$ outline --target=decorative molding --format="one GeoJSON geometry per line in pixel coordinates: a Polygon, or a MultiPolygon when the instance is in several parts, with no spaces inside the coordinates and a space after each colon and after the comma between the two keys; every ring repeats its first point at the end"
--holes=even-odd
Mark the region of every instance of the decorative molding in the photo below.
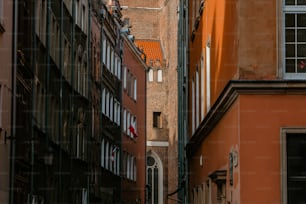
{"type": "Polygon", "coordinates": [[[167,141],[147,141],[147,146],[158,147],[168,147],[169,146],[169,142],[167,141]]]}

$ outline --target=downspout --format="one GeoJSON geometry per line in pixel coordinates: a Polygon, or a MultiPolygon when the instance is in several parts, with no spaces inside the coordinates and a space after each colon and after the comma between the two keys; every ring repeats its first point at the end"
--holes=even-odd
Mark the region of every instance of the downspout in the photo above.
{"type": "MultiPolygon", "coordinates": [[[[45,76],[45,89],[46,87],[45,96],[45,125],[44,130],[45,130],[46,150],[48,153],[49,149],[49,131],[48,126],[49,120],[48,122],[49,103],[49,91],[50,67],[50,20],[51,4],[51,0],[47,0],[47,11],[46,34],[47,32],[46,39],[46,48],[47,46],[46,53],[46,58],[47,64],[45,76]]],[[[49,168],[46,168],[46,186],[48,189],[49,181],[48,183],[49,172],[49,168]]],[[[49,197],[46,192],[45,196],[46,194],[47,201],[49,197]]],[[[44,155],[47,152],[43,152],[44,155]]]]}
{"type": "MultiPolygon", "coordinates": [[[[69,133],[70,139],[69,137],[70,147],[70,157],[70,172],[72,176],[70,178],[70,185],[73,189],[74,188],[73,183],[73,177],[74,175],[72,174],[73,168],[73,160],[71,159],[73,156],[73,136],[72,132],[73,128],[73,123],[74,105],[74,101],[73,103],[74,95],[74,73],[75,59],[74,55],[75,47],[75,6],[75,0],[72,0],[72,26],[71,45],[71,67],[70,65],[71,71],[70,81],[71,89],[71,93],[69,102],[70,104],[69,124],[70,129],[69,133]]],[[[72,191],[71,193],[73,196],[73,190],[70,191],[72,191]]],[[[69,201],[72,202],[72,201],[73,200],[69,201]]]]}
{"type": "MultiPolygon", "coordinates": [[[[91,80],[92,73],[91,54],[91,0],[88,0],[88,31],[87,29],[88,36],[87,51],[88,49],[87,59],[87,63],[88,71],[87,75],[88,83],[88,94],[87,96],[89,101],[90,101],[88,109],[89,109],[88,112],[91,113],[92,113],[93,109],[92,108],[92,104],[91,80]]],[[[91,174],[89,173],[91,169],[90,168],[90,161],[88,164],[87,184],[87,203],[89,203],[90,197],[90,176],[91,174]]],[[[95,134],[92,131],[92,123],[94,123],[94,121],[91,121],[91,125],[90,130],[86,131],[92,133],[88,135],[87,139],[89,142],[89,138],[91,138],[92,134],[95,134]]],[[[88,149],[89,144],[91,145],[92,143],[87,142],[87,158],[89,154],[89,147],[88,149]]]]}
{"type": "MultiPolygon", "coordinates": [[[[59,58],[60,64],[59,62],[60,70],[60,83],[59,102],[59,119],[58,117],[59,124],[58,141],[60,145],[58,167],[58,172],[62,172],[62,150],[63,152],[62,145],[62,136],[63,132],[62,127],[63,123],[62,119],[63,115],[63,79],[64,81],[63,72],[63,65],[64,67],[63,60],[63,50],[65,50],[65,47],[63,47],[63,23],[64,25],[63,18],[64,18],[63,13],[63,9],[64,3],[65,2],[61,1],[60,10],[60,37],[59,35],[60,39],[59,45],[60,49],[59,58]]],[[[62,177],[60,173],[58,176],[59,177],[59,181],[57,191],[57,202],[59,203],[63,201],[60,201],[61,196],[60,195],[61,191],[60,190],[62,186],[62,177]]]]}
{"type": "MultiPolygon", "coordinates": [[[[12,45],[13,43],[12,56],[13,63],[12,72],[12,90],[11,111],[11,126],[12,124],[11,132],[11,136],[15,137],[16,131],[16,94],[17,66],[17,56],[18,26],[18,4],[19,6],[18,0],[14,0],[13,5],[13,34],[12,45]]],[[[15,163],[15,141],[16,140],[12,139],[10,145],[10,179],[9,183],[10,187],[9,192],[9,202],[10,204],[14,204],[14,195],[15,163]]]]}
{"type": "MultiPolygon", "coordinates": [[[[99,11],[100,33],[100,94],[100,108],[101,108],[99,120],[100,127],[99,128],[99,134],[101,137],[101,146],[102,144],[102,136],[103,138],[102,130],[103,124],[102,120],[103,116],[102,110],[102,106],[104,102],[102,97],[103,89],[103,65],[104,67],[103,56],[104,53],[103,48],[103,31],[104,15],[105,10],[104,12],[103,4],[99,11]]],[[[101,171],[101,176],[102,174],[102,169],[101,171]]],[[[105,42],[106,44],[106,41],[105,42]]],[[[102,150],[102,147],[101,148],[102,150]]],[[[100,153],[101,155],[101,152],[100,153]]]]}
{"type": "MultiPolygon", "coordinates": [[[[32,92],[32,110],[33,110],[35,110],[36,106],[35,102],[36,102],[35,98],[37,93],[36,87],[36,64],[37,66],[36,57],[36,52],[37,47],[36,42],[36,23],[35,19],[36,15],[36,1],[33,1],[33,15],[34,17],[32,23],[33,23],[32,30],[33,44],[33,48],[34,48],[32,52],[32,60],[31,58],[33,72],[34,74],[32,92]]],[[[34,193],[34,161],[35,163],[34,156],[35,149],[34,138],[35,136],[34,131],[34,127],[35,123],[34,119],[35,115],[33,111],[32,111],[31,128],[31,154],[30,163],[31,167],[30,182],[30,198],[32,202],[32,200],[34,193]]]]}
{"type": "Polygon", "coordinates": [[[178,134],[179,132],[178,139],[178,162],[179,167],[178,170],[178,182],[179,190],[177,191],[178,195],[178,199],[183,202],[184,195],[182,189],[182,181],[184,160],[183,161],[182,153],[184,144],[183,133],[183,112],[182,108],[183,108],[182,104],[183,96],[182,82],[183,76],[182,78],[183,60],[182,56],[183,42],[183,22],[182,24],[183,18],[184,9],[183,6],[183,0],[180,0],[179,5],[179,20],[178,31],[179,29],[178,36],[178,87],[178,134]]]}

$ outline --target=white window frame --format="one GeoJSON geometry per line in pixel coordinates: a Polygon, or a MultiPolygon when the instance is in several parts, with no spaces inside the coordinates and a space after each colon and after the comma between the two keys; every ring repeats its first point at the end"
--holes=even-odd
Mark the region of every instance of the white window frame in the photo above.
{"type": "Polygon", "coordinates": [[[110,99],[110,116],[109,117],[111,121],[114,121],[113,114],[113,97],[111,94],[110,99]]]}
{"type": "Polygon", "coordinates": [[[158,69],[157,72],[157,82],[162,82],[163,80],[163,74],[162,69],[158,69]]]}
{"type": "Polygon", "coordinates": [[[121,113],[120,108],[120,104],[118,101],[117,108],[117,123],[120,127],[121,123],[121,113]]]}
{"type": "Polygon", "coordinates": [[[123,75],[123,86],[125,90],[127,87],[127,68],[128,67],[124,66],[123,75]]]}
{"type": "MultiPolygon", "coordinates": [[[[285,15],[288,14],[306,14],[306,4],[304,5],[285,5],[285,0],[283,0],[282,9],[283,7],[282,14],[283,14],[282,19],[283,19],[282,24],[282,39],[283,53],[282,51],[283,57],[282,56],[283,62],[283,77],[286,79],[292,79],[305,80],[306,78],[306,73],[301,73],[297,72],[293,73],[286,73],[286,38],[285,33],[286,29],[285,20],[286,20],[285,15]]],[[[296,24],[294,28],[296,32],[297,26],[297,25],[296,24]]],[[[297,49],[295,45],[295,50],[297,56],[297,49]]],[[[296,63],[297,61],[297,57],[294,57],[295,61],[296,63]]],[[[295,38],[297,38],[297,34],[295,32],[295,38]]],[[[306,59],[306,55],[305,57],[300,57],[306,59]]],[[[295,39],[296,41],[294,42],[297,42],[297,39],[295,39]]],[[[296,45],[296,44],[297,43],[293,44],[296,45]]],[[[306,67],[304,68],[305,70],[306,68],[306,67]]]]}
{"type": "Polygon", "coordinates": [[[134,90],[133,94],[134,94],[133,98],[136,102],[137,98],[137,80],[138,79],[134,78],[134,87],[133,85],[134,90]]]}
{"type": "Polygon", "coordinates": [[[123,112],[123,130],[126,134],[127,128],[127,121],[126,123],[127,119],[126,121],[127,113],[126,109],[124,109],[123,112]]]}
{"type": "Polygon", "coordinates": [[[129,111],[127,113],[127,135],[130,136],[130,129],[129,131],[130,124],[131,118],[130,120],[130,115],[131,115],[129,111]]]}
{"type": "Polygon", "coordinates": [[[154,78],[154,73],[152,68],[149,68],[148,75],[149,80],[148,78],[149,83],[150,82],[153,82],[154,78]]]}

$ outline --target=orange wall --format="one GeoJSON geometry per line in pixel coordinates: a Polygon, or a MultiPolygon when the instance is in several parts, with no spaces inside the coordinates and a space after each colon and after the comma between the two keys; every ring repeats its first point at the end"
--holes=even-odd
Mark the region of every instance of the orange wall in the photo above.
{"type": "MultiPolygon", "coordinates": [[[[258,204],[273,203],[281,203],[281,193],[280,156],[280,127],[306,127],[306,109],[305,105],[306,95],[240,95],[233,105],[227,112],[208,136],[206,137],[197,151],[190,160],[190,189],[205,182],[210,174],[217,170],[227,170],[227,199],[230,199],[231,190],[233,203],[254,203],[258,204]],[[229,173],[228,164],[229,153],[233,147],[238,153],[238,165],[234,170],[234,185],[230,187],[228,178],[229,173]],[[199,162],[201,154],[203,157],[203,167],[200,166],[199,162]]],[[[217,197],[213,193],[212,197],[217,197]]]]}
{"type": "Polygon", "coordinates": [[[259,96],[249,95],[240,96],[241,109],[240,113],[241,117],[240,128],[240,145],[241,193],[241,203],[269,203],[280,203],[280,127],[294,127],[301,126],[306,127],[306,109],[305,105],[306,95],[261,95],[259,96]]]}
{"type": "MultiPolygon", "coordinates": [[[[239,142],[239,100],[237,100],[232,106],[207,138],[205,138],[198,150],[193,156],[190,160],[190,178],[189,182],[190,189],[205,182],[210,174],[217,170],[228,170],[228,164],[229,154],[232,148],[236,149],[239,142]],[[200,166],[200,158],[201,154],[203,158],[203,166],[200,166]]],[[[237,175],[238,173],[238,168],[236,168],[234,172],[234,180],[233,195],[237,194],[239,188],[237,175]]],[[[228,183],[227,181],[227,186],[229,186],[228,183]]]]}
{"type": "MultiPolygon", "coordinates": [[[[199,25],[195,33],[195,37],[193,43],[190,39],[189,53],[189,91],[191,97],[191,80],[195,75],[196,67],[198,64],[198,70],[200,75],[201,56],[203,52],[204,58],[204,66],[205,68],[206,50],[207,39],[211,39],[211,57],[210,61],[211,73],[211,104],[213,104],[229,80],[233,79],[237,74],[237,24],[238,20],[237,13],[237,1],[235,0],[227,1],[229,0],[218,0],[214,1],[206,1],[199,25]]],[[[199,75],[201,80],[207,81],[204,73],[204,76],[199,75]]],[[[192,12],[192,1],[190,1],[189,12],[192,12]]],[[[189,104],[191,104],[191,98],[189,96],[189,104]]],[[[191,113],[189,119],[191,122],[191,113]]],[[[200,96],[198,100],[202,100],[200,96]]],[[[193,32],[190,29],[190,34],[193,32]]],[[[200,87],[200,94],[202,87],[200,87]]],[[[199,110],[198,114],[200,114],[199,110]]]]}

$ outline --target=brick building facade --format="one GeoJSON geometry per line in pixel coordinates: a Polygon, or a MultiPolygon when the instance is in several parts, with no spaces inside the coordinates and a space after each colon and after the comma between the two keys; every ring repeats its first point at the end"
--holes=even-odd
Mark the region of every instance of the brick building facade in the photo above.
{"type": "Polygon", "coordinates": [[[124,0],[121,1],[123,17],[129,22],[131,34],[135,35],[136,43],[146,54],[146,62],[149,67],[147,85],[147,167],[147,183],[151,189],[149,199],[149,203],[156,202],[157,198],[159,203],[170,203],[177,199],[177,194],[167,196],[178,189],[178,174],[177,167],[178,163],[177,150],[177,70],[177,15],[178,1],[158,0],[160,1],[140,1],[124,0]],[[158,178],[157,180],[151,175],[155,167],[158,167],[158,178]]]}

